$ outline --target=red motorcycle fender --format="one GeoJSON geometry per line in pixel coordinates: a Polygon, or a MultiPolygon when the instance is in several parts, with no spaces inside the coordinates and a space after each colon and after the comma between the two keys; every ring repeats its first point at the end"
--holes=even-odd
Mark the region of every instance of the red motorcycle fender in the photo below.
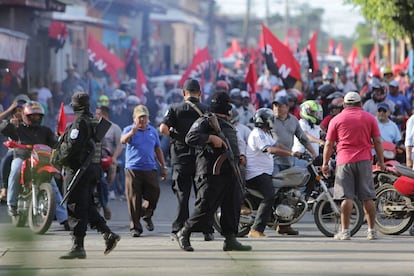
{"type": "Polygon", "coordinates": [[[54,167],[50,165],[46,165],[44,166],[43,166],[37,170],[37,173],[45,172],[54,173],[60,173],[60,171],[59,171],[54,167]]]}

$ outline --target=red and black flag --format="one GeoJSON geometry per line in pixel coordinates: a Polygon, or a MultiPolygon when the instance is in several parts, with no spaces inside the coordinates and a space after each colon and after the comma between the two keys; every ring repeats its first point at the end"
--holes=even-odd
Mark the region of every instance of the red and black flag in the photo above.
{"type": "Polygon", "coordinates": [[[208,68],[210,64],[209,63],[212,58],[211,57],[207,46],[194,54],[193,59],[191,64],[184,73],[178,84],[179,87],[182,87],[185,81],[189,78],[193,78],[199,75],[203,75],[204,71],[208,68]]]}
{"type": "Polygon", "coordinates": [[[281,41],[277,39],[265,25],[262,25],[263,30],[263,34],[264,46],[263,53],[266,65],[270,72],[275,75],[282,79],[285,89],[293,88],[296,82],[296,81],[300,79],[300,66],[298,62],[293,55],[289,48],[284,45],[281,41]]]}
{"type": "Polygon", "coordinates": [[[310,40],[306,50],[308,58],[309,68],[310,69],[312,70],[312,75],[315,76],[315,72],[316,72],[320,69],[319,66],[317,58],[317,50],[316,45],[317,35],[317,31],[314,31],[314,32],[310,40]]]}
{"type": "Polygon", "coordinates": [[[64,22],[56,21],[52,21],[50,24],[48,32],[49,42],[49,46],[55,49],[55,53],[57,53],[59,49],[61,49],[64,45],[68,35],[68,30],[66,25],[64,22]]]}
{"type": "Polygon", "coordinates": [[[90,66],[94,66],[98,71],[104,71],[108,73],[112,78],[115,82],[119,83],[117,75],[117,70],[124,68],[124,63],[115,55],[110,52],[107,48],[94,38],[93,34],[89,34],[88,39],[88,54],[89,62],[90,66]]]}

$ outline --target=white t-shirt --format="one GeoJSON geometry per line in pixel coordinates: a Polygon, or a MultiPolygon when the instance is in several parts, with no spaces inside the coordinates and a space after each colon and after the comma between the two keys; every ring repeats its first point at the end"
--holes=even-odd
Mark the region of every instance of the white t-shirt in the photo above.
{"type": "Polygon", "coordinates": [[[44,87],[43,87],[39,89],[38,90],[38,102],[42,104],[47,107],[48,105],[48,101],[51,97],[52,99],[52,94],[50,90],[48,88],[44,87]]]}
{"type": "MultiPolygon", "coordinates": [[[[320,139],[320,135],[321,129],[319,125],[314,125],[312,129],[308,121],[304,119],[300,119],[299,122],[300,127],[302,128],[303,132],[306,132],[312,136],[318,139],[320,139]]],[[[294,138],[294,143],[291,150],[294,152],[298,152],[303,153],[307,150],[306,149],[302,143],[298,140],[296,136],[294,138]]],[[[319,143],[314,143],[310,142],[316,154],[320,153],[319,152],[319,147],[320,147],[319,143]]]]}
{"type": "Polygon", "coordinates": [[[246,150],[246,157],[247,161],[246,170],[246,180],[251,179],[264,173],[272,175],[273,171],[273,155],[267,152],[262,151],[268,147],[273,146],[277,143],[273,139],[270,133],[265,133],[262,129],[255,127],[251,132],[249,136],[247,145],[246,150]]]}

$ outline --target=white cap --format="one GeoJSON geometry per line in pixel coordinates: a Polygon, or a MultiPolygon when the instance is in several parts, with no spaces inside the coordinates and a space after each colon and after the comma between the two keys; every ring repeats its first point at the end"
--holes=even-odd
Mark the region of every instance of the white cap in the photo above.
{"type": "Polygon", "coordinates": [[[354,92],[349,92],[345,95],[344,100],[344,102],[345,104],[349,104],[361,102],[361,98],[359,94],[360,93],[354,92]]]}

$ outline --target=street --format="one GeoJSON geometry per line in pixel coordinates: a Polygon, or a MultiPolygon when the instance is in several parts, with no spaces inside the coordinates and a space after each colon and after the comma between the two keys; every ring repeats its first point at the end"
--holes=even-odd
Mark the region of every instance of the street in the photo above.
{"type": "Polygon", "coordinates": [[[253,247],[252,252],[222,252],[223,237],[216,233],[214,241],[205,242],[201,234],[195,232],[191,239],[195,252],[183,252],[178,246],[177,242],[170,239],[171,222],[174,215],[176,202],[168,183],[162,183],[160,201],[154,216],[155,231],[151,232],[145,231],[140,238],[131,238],[129,231],[129,223],[126,202],[119,200],[111,200],[112,218],[108,223],[112,230],[121,235],[121,240],[115,250],[108,255],[104,256],[104,241],[101,235],[90,229],[85,240],[86,260],[60,260],[59,256],[71,248],[71,238],[68,232],[63,231],[63,227],[55,221],[45,235],[33,235],[28,228],[13,228],[8,217],[5,204],[0,206],[0,275],[334,275],[412,275],[414,266],[413,238],[407,232],[399,236],[385,236],[380,233],[380,240],[370,241],[366,240],[366,225],[349,241],[339,241],[323,236],[314,224],[312,214],[308,213],[299,224],[294,225],[300,232],[299,236],[281,236],[271,229],[266,230],[267,239],[256,239],[240,238],[242,242],[253,247]]]}

